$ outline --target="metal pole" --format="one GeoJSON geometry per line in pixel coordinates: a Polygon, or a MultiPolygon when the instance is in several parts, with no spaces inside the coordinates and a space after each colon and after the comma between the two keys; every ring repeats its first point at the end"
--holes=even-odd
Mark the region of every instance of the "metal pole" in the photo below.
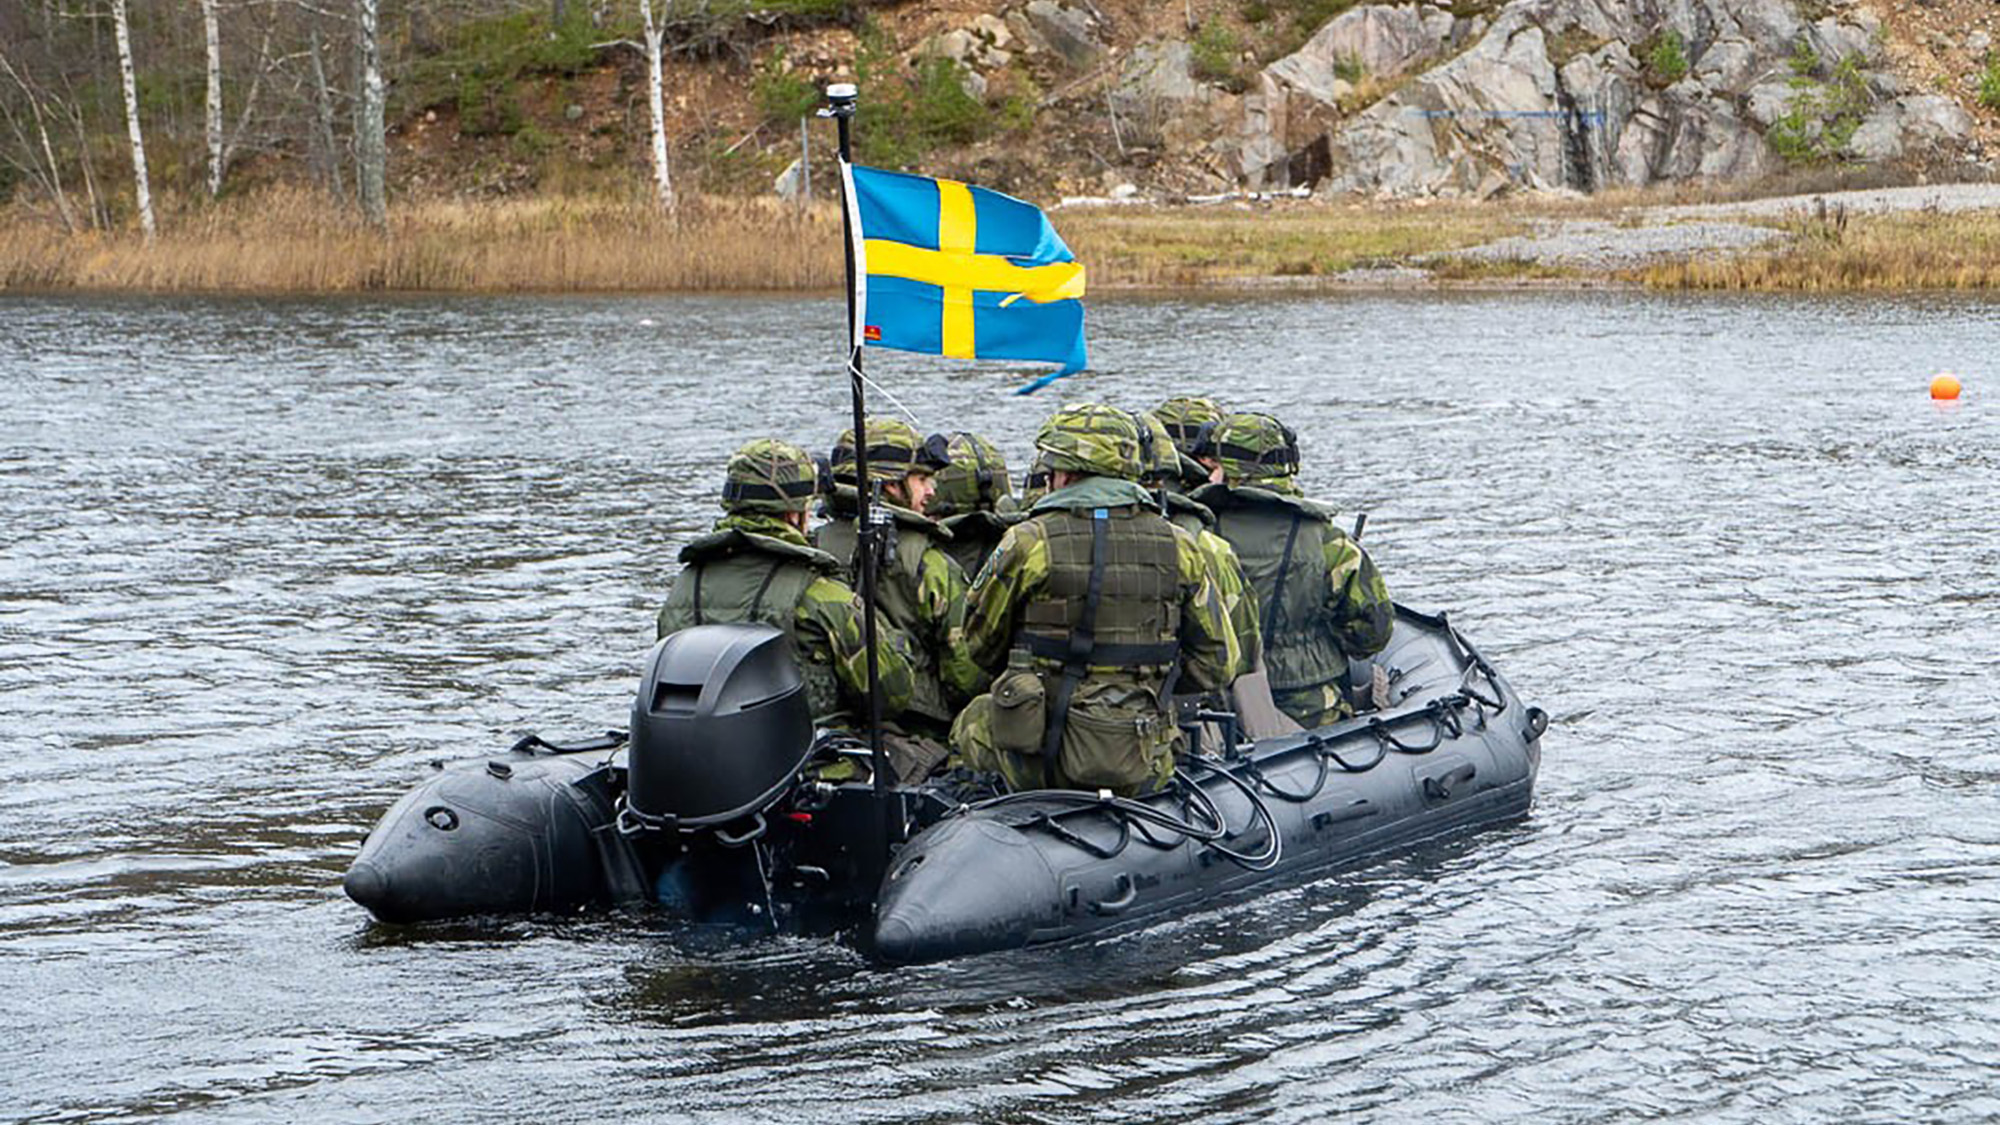
{"type": "MultiPolygon", "coordinates": [[[[879,678],[875,548],[875,532],[871,523],[862,341],[854,323],[857,298],[857,262],[855,258],[852,201],[846,198],[847,178],[842,174],[845,277],[849,333],[848,369],[855,439],[856,509],[857,536],[856,565],[862,599],[868,687],[868,740],[875,791],[883,797],[885,848],[894,829],[887,821],[887,800],[892,784],[883,741],[882,706],[879,678]]],[[[836,119],[838,134],[838,155],[843,171],[851,162],[850,124],[856,108],[857,89],[851,84],[833,84],[826,89],[830,108],[823,113],[836,119]]]]}
{"type": "Polygon", "coordinates": [[[801,154],[802,205],[801,210],[810,212],[812,203],[812,185],[810,169],[810,145],[809,118],[801,117],[801,154]]]}

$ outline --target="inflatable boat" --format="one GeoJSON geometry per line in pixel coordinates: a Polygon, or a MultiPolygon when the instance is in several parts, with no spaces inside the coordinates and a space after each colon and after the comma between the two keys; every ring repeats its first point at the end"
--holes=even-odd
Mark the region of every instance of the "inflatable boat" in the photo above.
{"type": "Polygon", "coordinates": [[[651,652],[627,731],[564,746],[528,735],[504,753],[441,766],[382,816],[344,880],[347,893],[384,923],[412,923],[480,915],[646,906],[689,920],[787,932],[843,934],[881,961],[904,964],[1065,941],[1153,922],[1441,837],[1520,818],[1529,811],[1547,715],[1528,705],[1447,619],[1399,607],[1391,645],[1355,672],[1370,709],[1332,726],[1249,739],[1235,710],[1190,712],[1190,750],[1168,787],[1138,799],[1063,789],[996,794],[961,776],[894,788],[866,781],[866,748],[816,740],[783,634],[762,626],[703,626],[671,636],[651,652]]]}

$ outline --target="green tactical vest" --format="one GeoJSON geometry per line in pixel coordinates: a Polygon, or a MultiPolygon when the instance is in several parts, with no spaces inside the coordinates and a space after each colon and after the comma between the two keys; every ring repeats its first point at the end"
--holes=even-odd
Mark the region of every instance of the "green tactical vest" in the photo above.
{"type": "Polygon", "coordinates": [[[684,565],[658,618],[658,636],[663,638],[682,629],[705,624],[765,623],[791,636],[815,723],[824,725],[844,711],[832,665],[805,659],[796,633],[798,608],[814,578],[839,574],[839,563],[825,552],[734,529],[706,535],[685,546],[679,556],[684,565]]]}
{"type": "Polygon", "coordinates": [[[1044,509],[1034,515],[1045,531],[1049,554],[1050,578],[1022,610],[1022,642],[1035,656],[1060,661],[1069,657],[1088,602],[1092,580],[1096,513],[1105,512],[1106,555],[1101,577],[1092,649],[1087,661],[1092,665],[1121,667],[1120,677],[1157,695],[1177,657],[1181,622],[1179,548],[1171,525],[1153,510],[1131,506],[1101,509],[1044,509]]]}
{"type": "MultiPolygon", "coordinates": [[[[896,509],[896,533],[894,555],[878,568],[876,588],[877,607],[887,621],[903,631],[911,640],[912,700],[909,711],[948,727],[955,713],[947,706],[939,676],[940,657],[919,619],[918,577],[923,556],[930,545],[947,546],[949,541],[936,534],[937,524],[920,515],[896,509]]],[[[848,584],[858,591],[861,583],[853,565],[859,537],[852,512],[828,511],[830,519],[813,530],[814,546],[835,559],[848,584]]]]}
{"type": "Polygon", "coordinates": [[[951,533],[951,540],[941,546],[959,564],[969,578],[975,576],[995,549],[1006,530],[1024,518],[1018,514],[1003,514],[987,511],[976,511],[947,518],[939,522],[951,533]]]}
{"type": "Polygon", "coordinates": [[[1329,597],[1325,544],[1344,533],[1330,525],[1331,513],[1309,501],[1254,487],[1211,485],[1195,495],[1215,513],[1218,534],[1231,543],[1263,611],[1264,663],[1273,692],[1344,682],[1349,662],[1339,645],[1329,597]],[[1282,570],[1283,590],[1278,590],[1282,570]]]}

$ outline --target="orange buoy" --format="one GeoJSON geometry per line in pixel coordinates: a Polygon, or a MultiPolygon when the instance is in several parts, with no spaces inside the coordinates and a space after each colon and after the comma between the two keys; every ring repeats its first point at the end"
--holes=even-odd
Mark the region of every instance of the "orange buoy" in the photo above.
{"type": "Polygon", "coordinates": [[[1937,375],[1931,380],[1929,388],[1932,399],[1942,401],[1955,400],[1959,398],[1962,388],[1959,380],[1953,373],[1945,372],[1937,375]]]}

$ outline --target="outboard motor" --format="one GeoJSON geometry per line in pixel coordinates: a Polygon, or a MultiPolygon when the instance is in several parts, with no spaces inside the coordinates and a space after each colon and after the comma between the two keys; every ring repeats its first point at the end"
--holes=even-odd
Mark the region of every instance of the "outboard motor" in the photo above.
{"type": "Polygon", "coordinates": [[[784,794],[811,753],[814,732],[810,706],[790,641],[782,631],[766,625],[703,625],[679,631],[660,642],[651,652],[632,712],[627,788],[619,823],[625,833],[721,828],[733,821],[756,817],[784,794]]]}

